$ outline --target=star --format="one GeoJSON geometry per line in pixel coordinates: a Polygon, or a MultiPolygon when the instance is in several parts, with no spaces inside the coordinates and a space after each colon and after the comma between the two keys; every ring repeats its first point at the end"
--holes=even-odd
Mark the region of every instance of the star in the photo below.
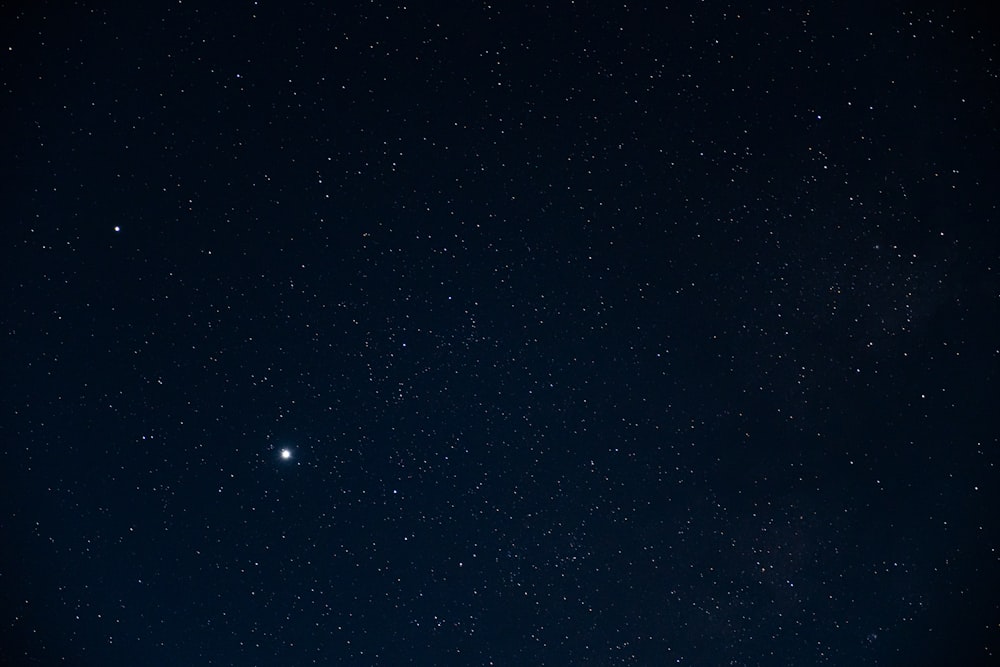
{"type": "Polygon", "coordinates": [[[292,451],[288,448],[283,448],[280,452],[280,458],[283,460],[290,460],[292,457],[292,451]]]}

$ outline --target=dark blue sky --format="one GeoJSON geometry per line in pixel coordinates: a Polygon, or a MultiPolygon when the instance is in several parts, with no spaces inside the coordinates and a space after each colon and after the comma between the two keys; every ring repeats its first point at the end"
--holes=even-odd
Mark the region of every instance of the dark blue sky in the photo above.
{"type": "Polygon", "coordinates": [[[415,5],[266,2],[35,4],[0,9],[0,82],[3,162],[3,464],[0,477],[0,665],[995,665],[1000,644],[997,415],[1000,234],[998,230],[998,30],[985,14],[935,3],[693,3],[660,9],[609,3],[415,5]]]}

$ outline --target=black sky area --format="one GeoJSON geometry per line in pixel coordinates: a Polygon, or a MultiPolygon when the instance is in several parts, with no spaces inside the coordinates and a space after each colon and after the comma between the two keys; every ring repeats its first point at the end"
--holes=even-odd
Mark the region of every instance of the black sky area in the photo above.
{"type": "Polygon", "coordinates": [[[923,666],[1000,664],[1000,401],[1000,31],[994,14],[951,2],[438,3],[153,2],[0,4],[2,391],[0,395],[0,665],[142,666],[453,665],[923,666]]]}

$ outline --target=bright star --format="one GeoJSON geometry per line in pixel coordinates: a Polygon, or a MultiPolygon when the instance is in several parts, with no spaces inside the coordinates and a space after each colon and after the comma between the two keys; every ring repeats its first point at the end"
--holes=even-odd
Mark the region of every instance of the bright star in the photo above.
{"type": "Polygon", "coordinates": [[[287,448],[283,448],[280,452],[280,456],[282,460],[289,460],[292,458],[292,454],[291,450],[287,448]]]}

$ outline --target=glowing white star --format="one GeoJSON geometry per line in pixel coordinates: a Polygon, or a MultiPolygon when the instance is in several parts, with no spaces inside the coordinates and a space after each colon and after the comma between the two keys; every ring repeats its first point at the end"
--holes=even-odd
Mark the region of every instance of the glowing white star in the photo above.
{"type": "Polygon", "coordinates": [[[292,458],[292,454],[291,450],[287,448],[283,448],[280,452],[280,458],[283,460],[289,460],[292,458]]]}

